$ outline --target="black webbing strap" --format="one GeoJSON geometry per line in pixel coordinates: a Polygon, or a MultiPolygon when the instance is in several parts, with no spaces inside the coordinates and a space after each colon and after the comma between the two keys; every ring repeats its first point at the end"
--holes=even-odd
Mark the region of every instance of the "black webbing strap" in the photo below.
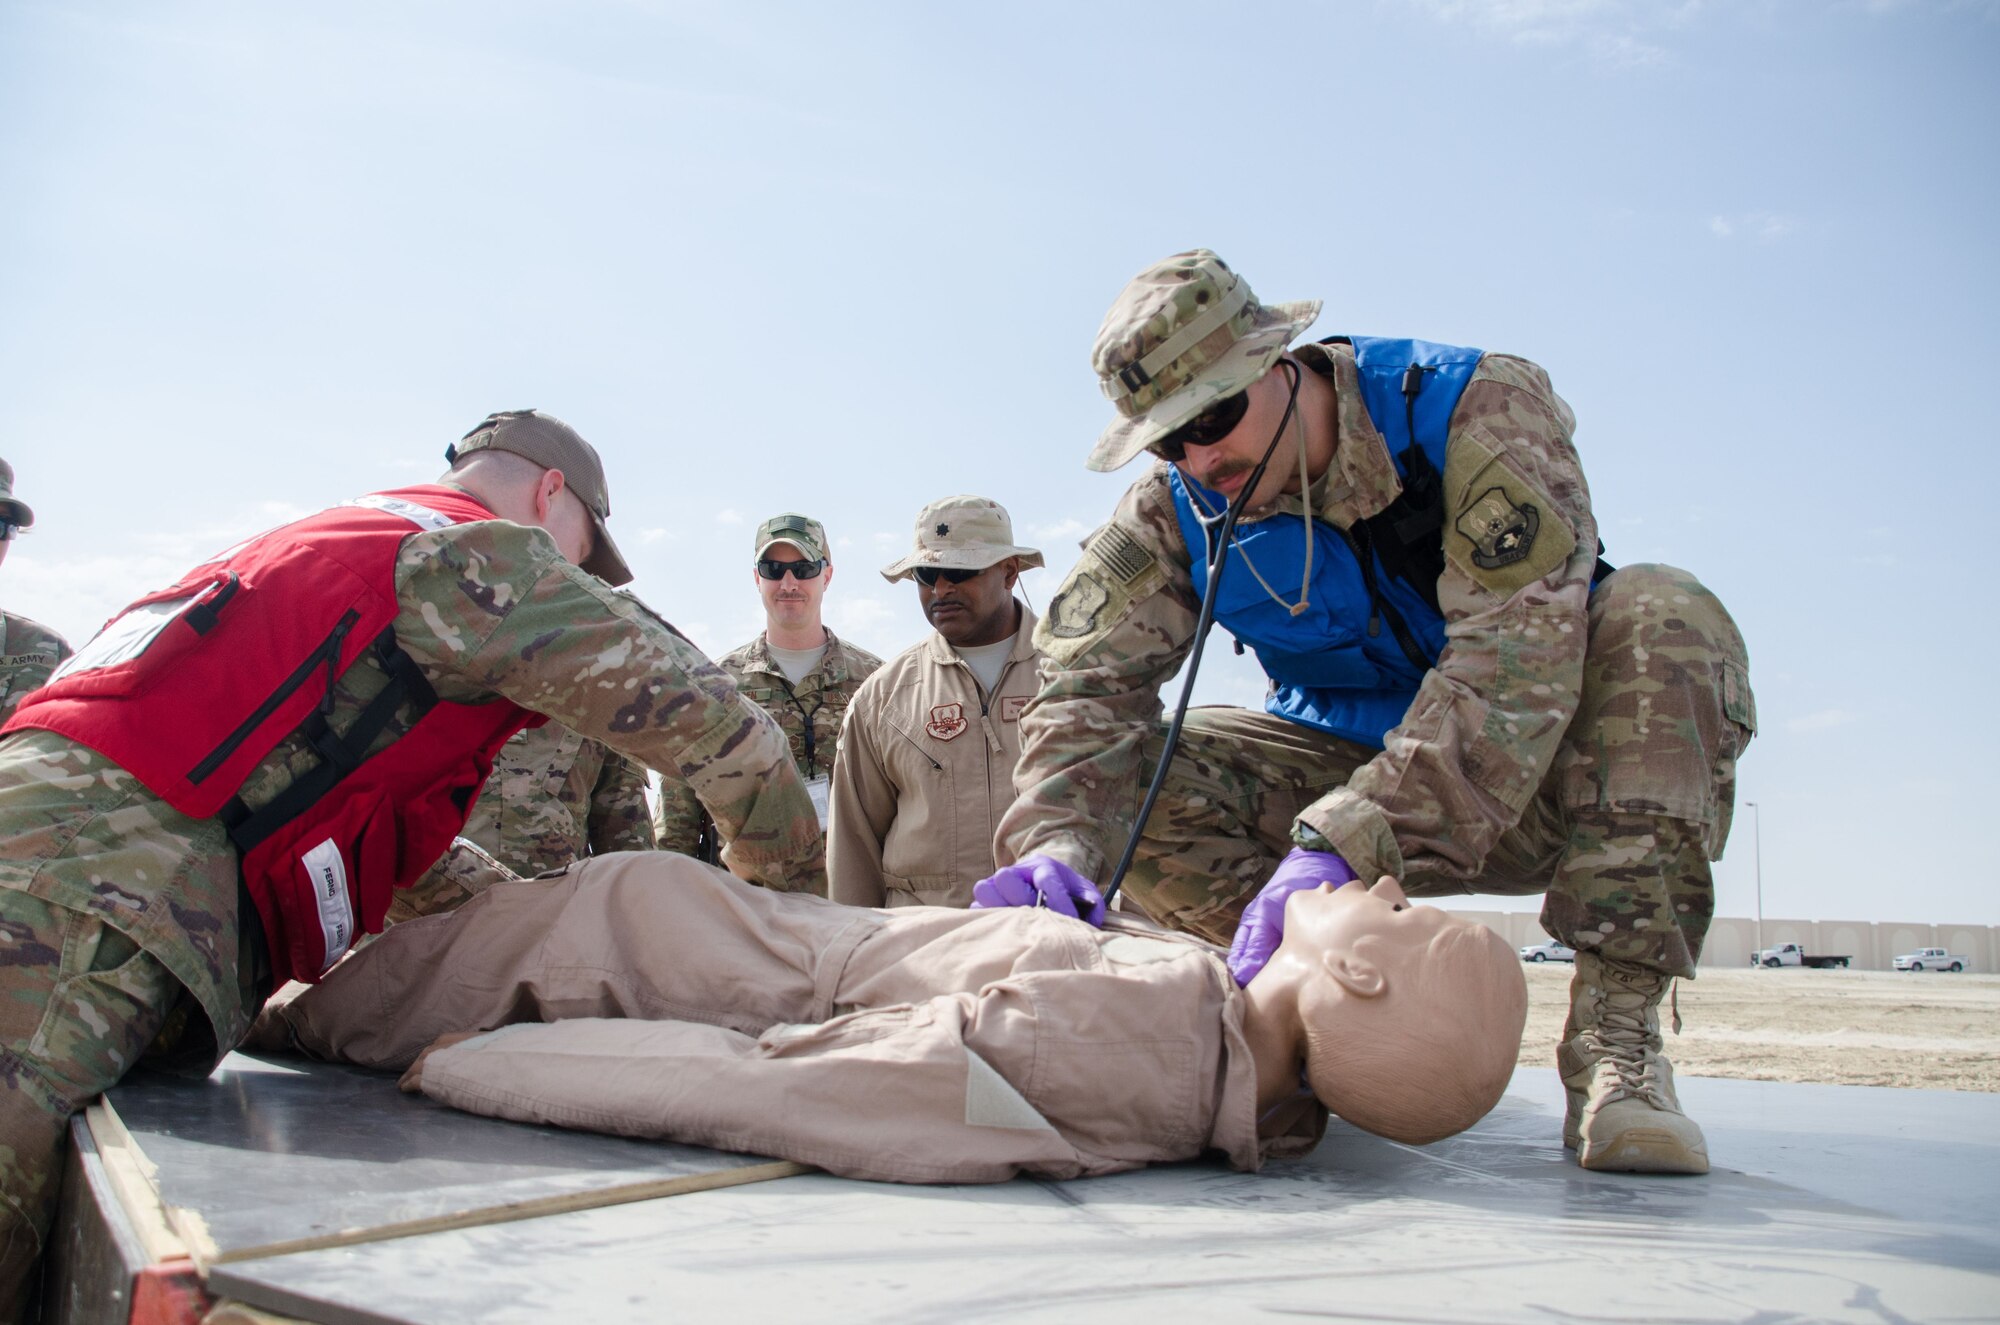
{"type": "MultiPolygon", "coordinates": [[[[388,678],[384,688],[370,700],[345,733],[336,733],[325,719],[326,702],[315,708],[295,732],[316,754],[320,761],[266,805],[252,811],[239,797],[232,797],[219,816],[239,853],[246,853],[307,811],[361,765],[377,737],[406,703],[415,704],[418,719],[439,701],[434,689],[415,662],[396,642],[393,628],[385,629],[370,646],[388,678]]],[[[331,698],[334,677],[328,676],[326,698],[331,698]]]]}

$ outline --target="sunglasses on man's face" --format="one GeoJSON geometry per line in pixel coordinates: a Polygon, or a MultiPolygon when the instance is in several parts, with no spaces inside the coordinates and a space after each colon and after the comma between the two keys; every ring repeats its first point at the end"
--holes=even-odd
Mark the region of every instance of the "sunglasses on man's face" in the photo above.
{"type": "Polygon", "coordinates": [[[984,569],[948,569],[937,567],[926,566],[914,569],[914,576],[924,586],[933,588],[940,578],[952,584],[962,584],[984,573],[984,569]]]}
{"type": "Polygon", "coordinates": [[[1187,422],[1151,443],[1147,448],[1151,453],[1171,462],[1177,462],[1185,458],[1186,448],[1190,446],[1206,446],[1221,441],[1241,423],[1247,412],[1248,400],[1247,391],[1240,391],[1214,404],[1187,422]]]}
{"type": "Polygon", "coordinates": [[[807,560],[783,561],[771,558],[762,558],[757,561],[758,574],[765,580],[778,581],[789,571],[795,579],[802,580],[817,578],[823,571],[825,564],[824,560],[807,560]]]}
{"type": "Polygon", "coordinates": [[[10,541],[23,526],[12,521],[0,519],[0,542],[10,541]]]}

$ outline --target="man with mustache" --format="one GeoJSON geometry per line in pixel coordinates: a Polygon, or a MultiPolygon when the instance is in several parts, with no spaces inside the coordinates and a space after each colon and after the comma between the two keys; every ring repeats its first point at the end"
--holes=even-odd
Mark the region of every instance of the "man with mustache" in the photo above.
{"type": "Polygon", "coordinates": [[[830,896],[857,906],[967,905],[973,884],[992,872],[994,831],[1013,796],[1012,774],[1021,749],[1020,717],[1037,686],[1036,616],[1013,592],[1021,570],[1044,565],[1040,551],[1015,545],[1009,515],[998,503],[976,496],[954,496],[929,504],[917,517],[914,552],[881,571],[890,582],[915,578],[920,605],[935,631],[869,677],[853,698],[833,785],[833,815],[828,840],[830,896]]]}
{"type": "MultiPolygon", "coordinates": [[[[740,692],[772,714],[789,737],[798,769],[812,796],[822,830],[827,824],[829,783],[836,762],[845,712],[863,681],[883,664],[879,656],[837,637],[822,621],[823,600],[835,574],[826,531],[820,521],[789,511],[762,521],[753,538],[753,580],[764,606],[768,627],[755,638],[716,661],[737,682],[740,692]]],[[[659,848],[714,860],[713,826],[684,782],[662,774],[655,820],[659,848]]]]}
{"type": "Polygon", "coordinates": [[[1289,892],[1324,881],[1395,875],[1412,895],[1545,893],[1544,928],[1578,951],[1571,1018],[1557,1057],[1570,1096],[1565,1140],[1589,1169],[1700,1173],[1709,1167],[1702,1131],[1678,1109],[1657,1012],[1673,977],[1691,977],[1714,908],[1711,868],[1727,837],[1737,761],[1756,726],[1744,642],[1721,603],[1685,570],[1603,564],[1569,409],[1540,367],[1512,356],[1419,341],[1357,337],[1291,345],[1318,315],[1319,301],[1265,306],[1213,251],[1195,249],[1153,265],[1129,283],[1104,320],[1092,356],[1102,390],[1118,410],[1087,462],[1109,472],[1148,451],[1157,459],[1086,545],[1038,632],[1045,679],[1023,722],[1017,800],[1000,827],[998,857],[1011,863],[977,889],[981,903],[1074,905],[1108,881],[1165,747],[1159,691],[1188,655],[1213,573],[1215,619],[1254,652],[1272,682],[1263,714],[1225,707],[1191,710],[1122,893],[1156,920],[1235,945],[1231,966],[1247,985],[1274,946],[1289,892]],[[1240,499],[1241,521],[1225,540],[1226,508],[1240,499]]]}

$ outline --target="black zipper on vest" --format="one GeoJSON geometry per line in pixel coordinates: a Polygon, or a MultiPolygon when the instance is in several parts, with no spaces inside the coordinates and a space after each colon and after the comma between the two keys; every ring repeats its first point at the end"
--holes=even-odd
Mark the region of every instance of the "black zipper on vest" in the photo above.
{"type": "Polygon", "coordinates": [[[303,660],[257,709],[197,765],[188,775],[190,783],[197,785],[216,772],[258,728],[322,666],[327,670],[326,693],[321,702],[323,711],[329,705],[339,657],[344,640],[360,619],[359,611],[350,609],[342,616],[325,641],[303,660]]]}
{"type": "Polygon", "coordinates": [[[1381,624],[1385,617],[1396,640],[1408,659],[1422,671],[1429,671],[1434,665],[1418,646],[1405,620],[1393,605],[1380,594],[1375,574],[1372,541],[1368,524],[1358,521],[1352,529],[1341,531],[1361,566],[1371,609],[1368,627],[1370,637],[1379,637],[1381,624]]]}

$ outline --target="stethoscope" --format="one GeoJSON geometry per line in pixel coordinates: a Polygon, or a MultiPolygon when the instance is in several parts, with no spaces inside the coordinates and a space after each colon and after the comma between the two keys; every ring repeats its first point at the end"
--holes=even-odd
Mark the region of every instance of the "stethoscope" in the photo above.
{"type": "Polygon", "coordinates": [[[1239,516],[1259,484],[1294,415],[1302,370],[1289,360],[1279,360],[1291,384],[1286,410],[1256,468],[1220,516],[1208,514],[1199,503],[1193,503],[1193,512],[1204,533],[1207,583],[1179,698],[1158,764],[1117,866],[1102,894],[1107,906],[1116,895],[1129,868],[1176,751],[1206,642],[1213,624],[1220,580],[1239,516]]]}

